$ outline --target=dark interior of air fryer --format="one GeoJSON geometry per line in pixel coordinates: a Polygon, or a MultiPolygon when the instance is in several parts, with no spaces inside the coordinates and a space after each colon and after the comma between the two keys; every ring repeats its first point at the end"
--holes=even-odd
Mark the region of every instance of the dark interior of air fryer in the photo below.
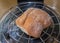
{"type": "MultiPolygon", "coordinates": [[[[14,30],[15,28],[15,31],[13,31],[7,32],[10,34],[5,37],[8,39],[10,38],[8,38],[10,35],[11,39],[12,39],[16,42],[21,43],[59,43],[60,41],[60,27],[59,29],[60,23],[59,25],[60,22],[56,12],[49,7],[43,4],[44,3],[36,2],[31,2],[27,3],[29,2],[23,2],[25,3],[21,3],[17,6],[16,7],[13,11],[12,10],[10,14],[12,17],[10,18],[15,18],[11,21],[14,21],[10,24],[9,28],[10,26],[10,29],[14,30]],[[52,19],[54,24],[46,29],[44,30],[43,31],[39,39],[38,37],[37,39],[27,35],[18,28],[15,23],[14,20],[18,17],[25,11],[29,8],[31,7],[38,8],[44,10],[46,12],[50,15],[52,19]],[[11,13],[13,13],[13,17],[12,14],[11,13]],[[16,29],[17,29],[17,30],[16,31],[16,29]],[[18,34],[18,35],[17,36],[17,34],[18,34]]],[[[6,34],[5,33],[5,35],[6,35],[6,34]]]]}

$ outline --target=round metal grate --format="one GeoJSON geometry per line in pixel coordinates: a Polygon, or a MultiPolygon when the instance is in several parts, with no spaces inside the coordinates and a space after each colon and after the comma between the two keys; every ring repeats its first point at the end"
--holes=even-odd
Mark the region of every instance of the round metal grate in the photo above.
{"type": "Polygon", "coordinates": [[[11,39],[16,42],[13,43],[52,43],[56,42],[59,43],[60,41],[60,26],[59,28],[60,24],[60,20],[58,15],[57,17],[57,13],[49,7],[42,4],[43,3],[35,2],[27,2],[29,3],[25,2],[27,3],[21,3],[17,6],[15,6],[17,7],[10,11],[10,12],[2,22],[3,22],[2,25],[3,26],[2,29],[6,29],[4,31],[4,36],[7,38],[5,39],[9,42],[7,39],[11,39]],[[15,19],[19,17],[23,12],[29,8],[31,7],[38,8],[43,10],[47,12],[51,17],[54,23],[53,24],[53,25],[44,30],[43,31],[41,35],[41,37],[36,39],[32,37],[27,35],[18,28],[20,27],[17,27],[15,23],[15,19]]]}

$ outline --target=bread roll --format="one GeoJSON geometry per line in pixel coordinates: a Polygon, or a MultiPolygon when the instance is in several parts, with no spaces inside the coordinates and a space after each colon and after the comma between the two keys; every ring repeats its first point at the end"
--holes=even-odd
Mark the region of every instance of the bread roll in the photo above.
{"type": "Polygon", "coordinates": [[[52,22],[51,20],[52,20],[48,13],[47,13],[44,11],[40,9],[36,8],[28,8],[21,16],[16,19],[16,25],[24,32],[28,35],[36,38],[39,38],[43,30],[44,29],[50,26],[52,22]]]}

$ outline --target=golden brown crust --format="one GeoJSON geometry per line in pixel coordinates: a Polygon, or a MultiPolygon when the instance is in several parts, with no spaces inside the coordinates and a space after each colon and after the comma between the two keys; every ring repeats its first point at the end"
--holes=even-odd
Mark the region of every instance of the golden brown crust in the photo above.
{"type": "Polygon", "coordinates": [[[19,17],[18,18],[17,20],[16,18],[16,24],[22,25],[22,27],[24,23],[26,18],[28,15],[33,9],[34,8],[31,8],[27,10],[19,17]]]}
{"type": "Polygon", "coordinates": [[[34,8],[29,8],[28,10],[24,12],[21,16],[16,19],[16,25],[20,25],[19,26],[24,28],[22,29],[25,29],[28,33],[28,35],[32,36],[37,38],[40,37],[41,33],[43,30],[45,28],[49,27],[51,24],[51,17],[48,15],[49,14],[44,11],[40,9],[34,8]]]}

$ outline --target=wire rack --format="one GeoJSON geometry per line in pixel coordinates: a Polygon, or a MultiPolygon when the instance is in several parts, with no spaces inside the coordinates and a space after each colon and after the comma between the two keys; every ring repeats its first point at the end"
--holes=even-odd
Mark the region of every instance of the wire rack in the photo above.
{"type": "Polygon", "coordinates": [[[2,22],[4,22],[0,25],[4,26],[2,28],[3,30],[4,28],[3,33],[1,37],[1,39],[4,39],[4,41],[0,40],[3,42],[5,41],[7,43],[59,43],[60,41],[60,19],[58,14],[53,10],[49,7],[45,5],[41,4],[43,3],[35,2],[31,2],[27,3],[28,2],[24,3],[21,3],[17,6],[11,10],[8,12],[10,12],[2,22]],[[44,30],[43,31],[40,38],[37,38],[37,39],[27,35],[19,29],[20,28],[16,26],[15,21],[17,17],[18,19],[19,15],[20,17],[22,13],[29,8],[31,7],[38,8],[39,8],[47,12],[51,17],[54,23],[53,24],[53,25],[44,30]],[[5,38],[2,38],[3,37],[5,38]],[[13,41],[12,42],[12,40],[13,40],[13,41]]]}

